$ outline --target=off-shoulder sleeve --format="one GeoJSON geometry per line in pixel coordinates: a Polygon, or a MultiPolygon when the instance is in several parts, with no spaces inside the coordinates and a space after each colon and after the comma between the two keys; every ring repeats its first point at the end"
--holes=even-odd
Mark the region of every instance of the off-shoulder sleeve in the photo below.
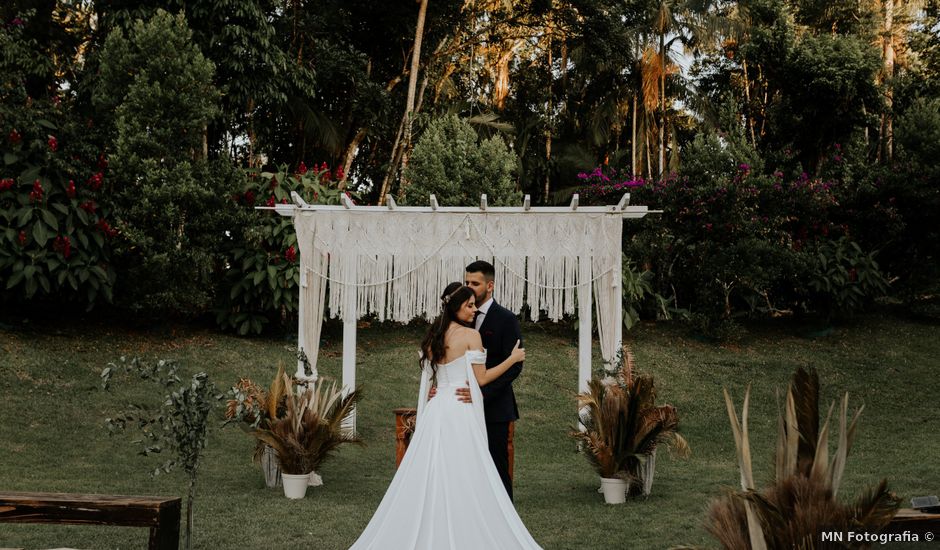
{"type": "Polygon", "coordinates": [[[486,364],[487,353],[485,349],[481,351],[479,350],[469,350],[466,352],[468,363],[473,364],[486,364]]]}

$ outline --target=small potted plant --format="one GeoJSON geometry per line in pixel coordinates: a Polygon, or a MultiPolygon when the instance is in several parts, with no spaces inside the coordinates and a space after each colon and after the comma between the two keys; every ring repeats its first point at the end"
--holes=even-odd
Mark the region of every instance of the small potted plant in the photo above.
{"type": "MultiPolygon", "coordinates": [[[[300,391],[286,391],[284,415],[252,429],[250,433],[261,442],[270,446],[274,451],[280,465],[285,495],[289,498],[303,498],[310,481],[310,477],[339,446],[345,443],[362,443],[358,435],[343,428],[344,421],[350,417],[361,395],[361,389],[350,391],[344,397],[342,388],[337,388],[337,384],[322,377],[305,387],[298,384],[300,391]]],[[[293,389],[295,385],[287,375],[283,373],[282,378],[285,387],[293,389]]]]}
{"type": "Polygon", "coordinates": [[[668,405],[655,406],[655,389],[652,376],[632,376],[632,360],[624,361],[617,375],[608,381],[590,380],[588,391],[578,395],[581,422],[584,429],[572,429],[570,435],[578,441],[586,457],[601,477],[601,488],[608,504],[624,503],[627,493],[649,495],[653,479],[656,449],[660,443],[671,445],[681,457],[689,454],[688,444],[678,432],[678,415],[675,407],[668,405]]]}
{"type": "MultiPolygon", "coordinates": [[[[271,421],[281,418],[286,414],[286,399],[291,387],[285,384],[283,366],[280,366],[269,388],[266,390],[248,378],[242,378],[231,388],[225,411],[226,423],[236,423],[243,429],[250,433],[253,429],[269,427],[271,421]]],[[[276,455],[270,446],[258,440],[254,452],[253,459],[261,464],[266,486],[272,489],[281,484],[280,467],[276,455]]]]}

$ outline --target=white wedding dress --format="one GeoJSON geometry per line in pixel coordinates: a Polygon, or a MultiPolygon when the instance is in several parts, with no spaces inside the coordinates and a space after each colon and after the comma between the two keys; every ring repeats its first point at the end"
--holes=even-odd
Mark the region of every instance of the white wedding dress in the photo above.
{"type": "Polygon", "coordinates": [[[471,350],[452,362],[437,367],[437,394],[432,400],[427,399],[432,369],[425,364],[421,379],[415,432],[398,470],[373,517],[351,550],[483,550],[540,549],[538,545],[527,531],[508,496],[489,453],[483,410],[483,398],[472,369],[472,364],[485,364],[486,352],[471,350]],[[458,401],[454,391],[470,382],[472,405],[458,401]]]}

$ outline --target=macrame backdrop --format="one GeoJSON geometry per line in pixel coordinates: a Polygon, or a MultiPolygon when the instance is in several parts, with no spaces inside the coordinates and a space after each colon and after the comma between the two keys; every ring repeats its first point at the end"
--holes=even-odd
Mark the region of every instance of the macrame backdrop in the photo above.
{"type": "Polygon", "coordinates": [[[589,281],[579,281],[579,262],[588,262],[596,298],[604,361],[610,361],[616,347],[615,304],[620,298],[622,216],[618,213],[572,213],[502,212],[366,211],[348,210],[297,210],[294,215],[302,262],[300,315],[304,342],[312,343],[304,349],[315,368],[325,305],[333,318],[356,319],[372,313],[380,320],[407,322],[417,317],[434,318],[440,311],[440,292],[450,282],[463,280],[465,266],[478,258],[492,262],[496,270],[495,298],[503,306],[518,314],[525,303],[530,306],[530,317],[536,321],[543,312],[553,322],[576,312],[576,286],[589,281]],[[356,291],[354,308],[346,293],[356,291]]]}

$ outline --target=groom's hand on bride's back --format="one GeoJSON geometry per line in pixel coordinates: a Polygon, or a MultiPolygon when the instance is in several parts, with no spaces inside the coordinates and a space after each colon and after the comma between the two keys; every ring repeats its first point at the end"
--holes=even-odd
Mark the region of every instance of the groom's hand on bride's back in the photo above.
{"type": "MultiPolygon", "coordinates": [[[[470,393],[469,384],[468,386],[463,388],[457,388],[455,392],[459,401],[465,403],[472,403],[472,398],[470,393]]],[[[431,387],[428,394],[428,398],[429,400],[435,397],[437,392],[437,387],[431,387]]]]}
{"type": "Polygon", "coordinates": [[[463,403],[472,403],[472,399],[470,391],[469,384],[467,387],[457,388],[455,392],[459,401],[463,403]]]}

